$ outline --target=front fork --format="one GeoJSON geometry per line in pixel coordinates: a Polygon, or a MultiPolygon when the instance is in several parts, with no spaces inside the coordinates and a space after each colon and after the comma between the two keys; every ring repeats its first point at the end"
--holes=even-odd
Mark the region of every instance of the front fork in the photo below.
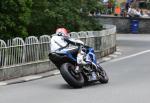
{"type": "Polygon", "coordinates": [[[83,68],[87,70],[89,73],[84,73],[83,71],[83,73],[86,77],[88,82],[90,79],[88,79],[92,76],[92,72],[95,72],[96,76],[97,79],[95,80],[99,80],[101,77],[101,73],[100,75],[101,69],[100,71],[101,66],[94,64],[96,63],[90,62],[92,63],[82,66],[84,65],[78,65],[78,63],[75,67],[75,73],[78,74],[82,72],[83,70],[83,68]],[[89,66],[91,67],[87,69],[83,67],[86,66],[84,67],[89,66]],[[90,65],[91,65],[92,66],[90,66],[90,65]]]}
{"type": "Polygon", "coordinates": [[[75,73],[80,73],[81,71],[79,66],[77,66],[79,65],[75,66],[75,73]]]}

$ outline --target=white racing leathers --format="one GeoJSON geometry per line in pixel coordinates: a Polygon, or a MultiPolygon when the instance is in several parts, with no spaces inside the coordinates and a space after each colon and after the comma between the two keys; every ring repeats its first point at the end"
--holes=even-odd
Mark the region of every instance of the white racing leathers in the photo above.
{"type": "Polygon", "coordinates": [[[55,52],[55,51],[65,47],[69,44],[65,41],[63,36],[53,36],[51,39],[51,52],[55,52]]]}
{"type": "MultiPolygon", "coordinates": [[[[66,38],[62,36],[53,36],[51,39],[51,52],[54,52],[59,50],[60,51],[66,49],[73,50],[71,49],[79,48],[75,45],[78,43],[79,44],[84,44],[81,40],[77,39],[70,38],[66,38]],[[69,44],[73,44],[71,45],[76,46],[75,48],[71,46],[70,48],[69,45],[69,44]]],[[[86,64],[85,59],[86,53],[81,50],[78,54],[77,57],[77,63],[80,64],[86,64]]]]}

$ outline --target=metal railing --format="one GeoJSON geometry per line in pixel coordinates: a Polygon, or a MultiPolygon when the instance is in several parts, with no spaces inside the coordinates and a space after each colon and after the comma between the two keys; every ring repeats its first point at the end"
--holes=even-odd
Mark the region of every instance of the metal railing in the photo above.
{"type": "MultiPolygon", "coordinates": [[[[0,68],[5,67],[16,65],[18,65],[31,62],[35,62],[48,59],[48,55],[50,48],[50,41],[51,39],[49,35],[43,35],[38,38],[34,36],[27,37],[24,41],[23,39],[18,37],[11,40],[8,40],[7,43],[5,41],[1,40],[0,41],[0,68]]],[[[108,30],[96,31],[85,31],[87,32],[82,31],[77,33],[78,32],[72,32],[71,35],[72,38],[77,38],[82,40],[85,44],[90,46],[94,48],[96,50],[94,51],[99,51],[99,52],[115,46],[116,46],[116,37],[115,32],[116,34],[116,28],[114,27],[112,28],[108,28],[108,30]]]]}
{"type": "Polygon", "coordinates": [[[39,40],[37,37],[33,36],[27,37],[25,40],[25,42],[22,38],[18,38],[18,37],[11,40],[8,40],[6,44],[3,40],[0,40],[0,68],[4,67],[9,66],[20,64],[32,62],[42,60],[48,59],[48,55],[50,48],[50,36],[46,35],[42,35],[44,36],[40,36],[39,40]]]}

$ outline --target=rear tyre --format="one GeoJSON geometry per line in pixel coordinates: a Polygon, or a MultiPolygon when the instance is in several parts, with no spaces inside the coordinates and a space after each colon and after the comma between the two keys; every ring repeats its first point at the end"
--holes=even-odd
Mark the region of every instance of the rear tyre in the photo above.
{"type": "Polygon", "coordinates": [[[98,70],[100,77],[99,81],[104,84],[107,83],[108,83],[109,79],[104,69],[100,66],[98,67],[99,71],[98,70]]]}
{"type": "Polygon", "coordinates": [[[74,65],[73,65],[70,63],[65,63],[61,66],[60,71],[60,72],[65,81],[72,87],[75,88],[81,88],[84,84],[84,78],[82,74],[83,73],[75,73],[75,69],[74,65]]]}

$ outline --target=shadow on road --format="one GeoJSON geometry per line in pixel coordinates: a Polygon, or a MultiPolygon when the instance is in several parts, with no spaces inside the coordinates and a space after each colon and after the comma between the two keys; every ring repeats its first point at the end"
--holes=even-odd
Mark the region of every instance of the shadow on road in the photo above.
{"type": "Polygon", "coordinates": [[[74,88],[70,86],[67,84],[61,84],[54,87],[57,87],[59,89],[76,89],[89,88],[97,87],[101,87],[105,85],[108,85],[106,84],[102,84],[98,82],[94,82],[96,83],[90,83],[85,85],[81,88],[74,88]]]}

